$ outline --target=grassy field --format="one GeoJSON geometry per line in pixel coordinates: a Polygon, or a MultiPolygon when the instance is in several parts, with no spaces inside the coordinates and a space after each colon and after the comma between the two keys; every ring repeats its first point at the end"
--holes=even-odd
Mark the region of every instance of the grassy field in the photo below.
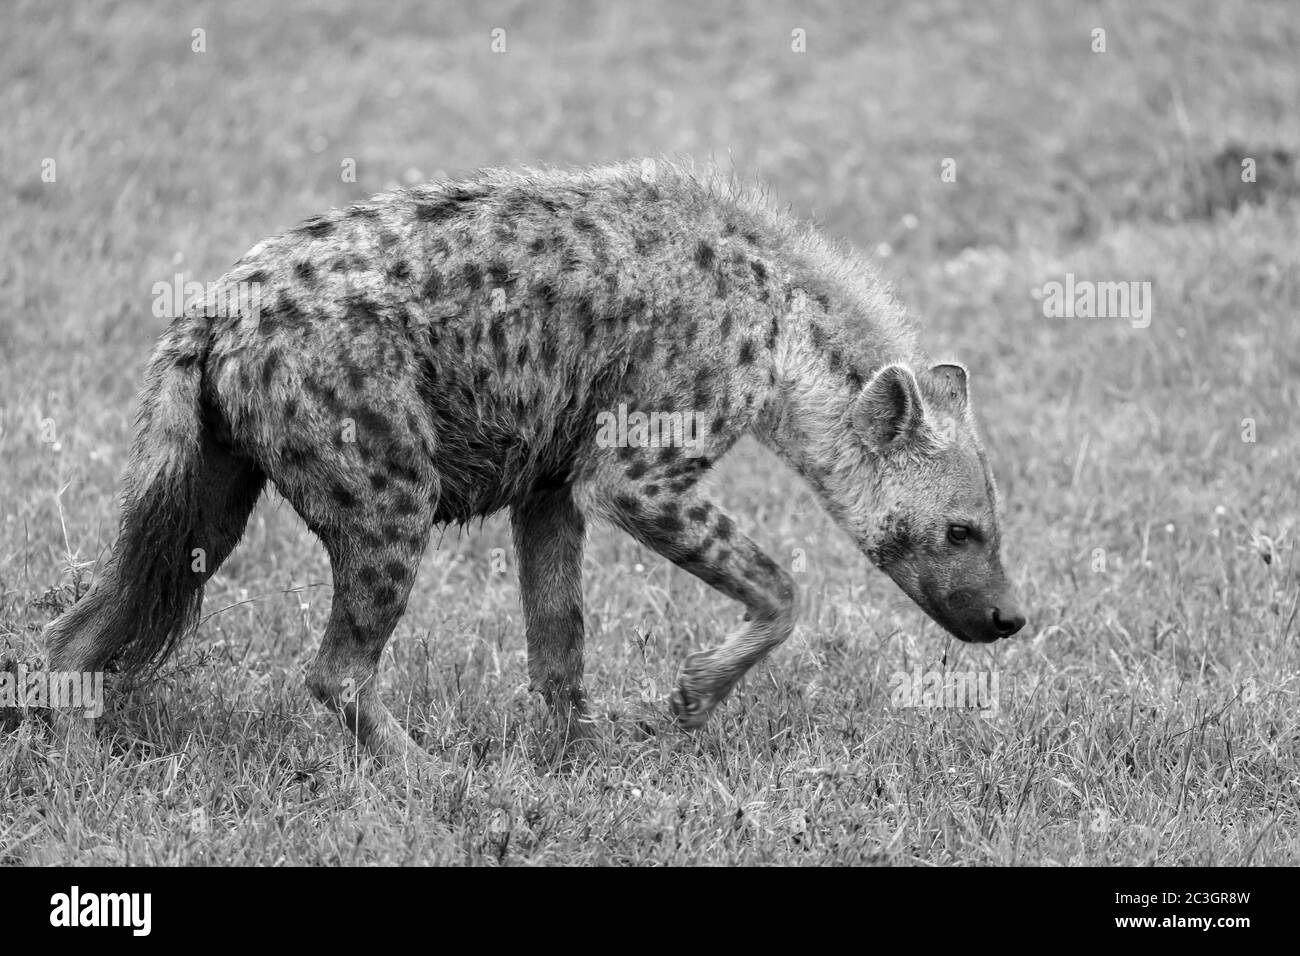
{"type": "Polygon", "coordinates": [[[115,535],[116,501],[144,359],[164,323],[151,315],[154,282],[213,278],[262,237],[391,184],[516,163],[588,163],[649,154],[715,159],[879,260],[916,316],[929,351],[964,359],[1005,504],[1005,556],[1031,623],[1015,640],[980,648],[950,640],[853,549],[795,478],[758,446],[741,448],[713,473],[716,495],[803,586],[802,626],[695,735],[673,729],[662,701],[685,655],[736,626],[739,609],[611,528],[592,532],[586,566],[589,688],[604,728],[595,752],[561,767],[549,762],[539,703],[528,693],[522,619],[506,520],[500,515],[431,549],[382,671],[388,699],[446,768],[441,787],[422,796],[356,755],[302,685],[330,606],[324,551],[276,495],[259,505],[242,546],[209,586],[201,628],[152,685],[112,695],[94,740],[66,741],[11,711],[0,722],[0,864],[747,863],[824,864],[1294,864],[1300,861],[1300,663],[1296,545],[1300,507],[1300,205],[1282,189],[1257,189],[1264,202],[1220,210],[1204,165],[1225,147],[1300,150],[1300,15],[1289,2],[1047,3],[915,3],[850,14],[848,5],[573,4],[554,12],[535,4],[282,4],[242,3],[9,3],[0,45],[0,662],[40,666],[39,630],[83,588],[115,535]],[[1153,284],[1152,321],[1045,318],[1033,291],[1066,275],[1153,284]],[[940,671],[997,678],[997,711],[897,706],[896,674],[940,671]]]}

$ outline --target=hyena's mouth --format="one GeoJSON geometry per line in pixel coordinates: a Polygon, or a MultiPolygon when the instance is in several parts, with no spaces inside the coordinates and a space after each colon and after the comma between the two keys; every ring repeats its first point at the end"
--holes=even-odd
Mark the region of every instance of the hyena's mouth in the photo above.
{"type": "Polygon", "coordinates": [[[972,633],[967,631],[950,619],[930,612],[932,619],[953,636],[966,643],[972,643],[981,644],[994,642],[998,637],[980,633],[972,633]]]}
{"type": "Polygon", "coordinates": [[[973,627],[963,624],[958,617],[936,606],[927,604],[921,606],[928,616],[953,636],[965,643],[983,644],[992,643],[999,639],[1002,635],[982,627],[973,627]]]}

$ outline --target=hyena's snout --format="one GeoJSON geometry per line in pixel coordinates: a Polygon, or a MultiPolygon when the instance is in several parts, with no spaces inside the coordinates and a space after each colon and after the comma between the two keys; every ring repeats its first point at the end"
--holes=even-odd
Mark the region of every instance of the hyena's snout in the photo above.
{"type": "Polygon", "coordinates": [[[1002,605],[993,607],[990,612],[990,625],[998,638],[1010,637],[1022,629],[1026,623],[1026,618],[1014,602],[1008,599],[1002,605]]]}
{"type": "Polygon", "coordinates": [[[977,586],[959,587],[946,590],[922,576],[919,604],[934,620],[959,639],[972,643],[989,643],[1014,635],[1026,625],[1026,619],[1008,587],[1002,586],[977,586]]]}
{"type": "Polygon", "coordinates": [[[940,617],[940,622],[961,639],[976,643],[987,643],[1013,636],[1025,626],[1027,619],[1008,590],[991,595],[970,591],[957,591],[947,599],[947,614],[940,617]]]}

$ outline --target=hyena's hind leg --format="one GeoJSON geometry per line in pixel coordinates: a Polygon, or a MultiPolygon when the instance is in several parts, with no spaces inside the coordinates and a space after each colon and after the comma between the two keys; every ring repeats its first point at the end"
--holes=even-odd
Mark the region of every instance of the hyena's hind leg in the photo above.
{"type": "Polygon", "coordinates": [[[528,650],[528,668],[532,688],[542,694],[564,736],[584,735],[585,697],[583,686],[584,623],[581,579],[585,526],[583,517],[573,501],[570,486],[537,490],[512,509],[513,536],[518,562],[528,650]]]}
{"type": "Polygon", "coordinates": [[[701,494],[694,484],[705,463],[674,459],[675,449],[665,449],[653,464],[624,450],[623,461],[604,463],[579,492],[583,507],[599,513],[629,532],[637,540],[747,608],[748,625],[716,647],[692,654],[684,665],[669,703],[680,724],[698,728],[752,666],[791,635],[795,618],[796,590],[792,577],[737,528],[732,518],[701,494]]]}
{"type": "Polygon", "coordinates": [[[379,663],[386,644],[403,613],[432,524],[426,514],[420,520],[379,526],[379,531],[354,529],[349,533],[323,535],[332,565],[334,592],[330,615],[318,654],[307,670],[307,685],[315,697],[335,711],[367,750],[378,756],[426,764],[430,760],[381,700],[376,687],[379,663]]]}
{"type": "Polygon", "coordinates": [[[260,443],[269,477],[325,547],[330,559],[334,589],[330,614],[317,656],[307,669],[307,686],[315,697],[336,712],[370,753],[406,762],[411,768],[432,763],[380,699],[376,678],[384,649],[404,610],[431,532],[440,483],[435,454],[437,441],[425,412],[425,401],[411,380],[410,368],[376,331],[345,333],[326,316],[293,341],[285,340],[271,377],[272,387],[253,394],[254,401],[230,384],[226,400],[242,407],[244,429],[260,443]]]}

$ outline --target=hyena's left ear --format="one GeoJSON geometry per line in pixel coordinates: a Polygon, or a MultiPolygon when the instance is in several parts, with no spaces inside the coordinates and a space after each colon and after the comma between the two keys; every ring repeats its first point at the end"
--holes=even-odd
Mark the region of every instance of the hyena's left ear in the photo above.
{"type": "Polygon", "coordinates": [[[900,364],[892,364],[881,368],[864,387],[856,400],[852,413],[854,426],[870,448],[878,453],[901,447],[911,441],[924,423],[924,410],[916,378],[910,369],[900,364]]]}
{"type": "Polygon", "coordinates": [[[926,397],[938,405],[957,411],[966,409],[969,403],[967,371],[963,365],[956,363],[941,363],[933,366],[920,376],[920,383],[926,397]]]}

